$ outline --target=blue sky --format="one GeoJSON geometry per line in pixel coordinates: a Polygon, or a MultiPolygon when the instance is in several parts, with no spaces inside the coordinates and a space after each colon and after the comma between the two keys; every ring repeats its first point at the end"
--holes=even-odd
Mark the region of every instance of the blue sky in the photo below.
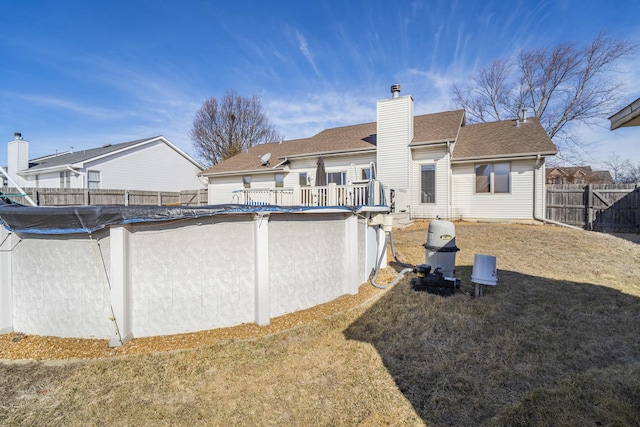
{"type": "MultiPolygon", "coordinates": [[[[222,97],[228,89],[244,96],[258,95],[274,126],[287,139],[308,137],[325,128],[375,121],[376,100],[389,97],[390,84],[401,83],[402,93],[414,96],[416,115],[452,109],[450,85],[463,82],[478,68],[497,58],[511,56],[519,50],[573,42],[582,45],[604,30],[611,36],[640,43],[640,2],[635,0],[479,1],[426,1],[381,0],[275,1],[118,0],[106,1],[0,0],[0,140],[9,141],[17,131],[30,141],[31,158],[60,151],[75,150],[159,135],[163,135],[191,155],[195,153],[188,135],[196,111],[207,97],[222,97]]],[[[592,145],[593,165],[613,152],[640,163],[640,128],[608,130],[609,121],[603,118],[601,126],[580,127],[580,138],[592,145]]],[[[625,87],[627,104],[640,96],[639,80],[640,55],[620,64],[616,77],[625,87]]],[[[0,165],[6,164],[6,149],[0,149],[0,165]]]]}

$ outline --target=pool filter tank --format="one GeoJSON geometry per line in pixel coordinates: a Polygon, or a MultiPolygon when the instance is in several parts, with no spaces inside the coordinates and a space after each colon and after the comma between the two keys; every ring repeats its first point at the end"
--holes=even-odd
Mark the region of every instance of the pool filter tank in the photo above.
{"type": "Polygon", "coordinates": [[[420,264],[414,267],[414,271],[416,278],[412,280],[412,288],[417,291],[426,291],[430,293],[446,296],[453,295],[460,286],[460,280],[454,277],[455,271],[455,262],[456,252],[459,251],[455,243],[455,228],[452,222],[439,220],[435,220],[430,222],[428,230],[427,241],[424,245],[426,252],[425,264],[420,264]]]}
{"type": "Polygon", "coordinates": [[[455,274],[455,265],[456,253],[460,249],[456,246],[455,237],[455,227],[453,223],[449,221],[439,220],[434,220],[429,223],[427,238],[427,242],[423,245],[426,250],[426,256],[425,263],[431,266],[431,271],[439,270],[445,277],[453,277],[455,274]]]}

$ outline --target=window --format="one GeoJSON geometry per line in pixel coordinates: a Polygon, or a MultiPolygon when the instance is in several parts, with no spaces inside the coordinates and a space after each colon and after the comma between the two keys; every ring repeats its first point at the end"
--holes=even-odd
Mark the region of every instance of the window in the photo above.
{"type": "Polygon", "coordinates": [[[494,192],[495,193],[510,193],[510,163],[498,163],[493,165],[494,192]]]}
{"type": "Polygon", "coordinates": [[[344,185],[346,182],[346,172],[328,172],[327,175],[327,184],[333,183],[339,185],[344,185]]]}
{"type": "Polygon", "coordinates": [[[284,174],[282,173],[277,173],[274,175],[275,181],[275,186],[276,188],[280,187],[284,187],[284,174]]]}
{"type": "Polygon", "coordinates": [[[373,165],[370,165],[370,166],[361,170],[361,179],[366,180],[374,179],[376,178],[375,173],[375,169],[373,165]]]}
{"type": "Polygon", "coordinates": [[[496,163],[494,164],[481,164],[475,166],[475,185],[476,193],[510,193],[510,163],[496,163]]]}
{"type": "Polygon", "coordinates": [[[421,203],[436,203],[435,192],[435,165],[421,165],[421,203]]]}
{"type": "Polygon", "coordinates": [[[300,173],[299,174],[299,185],[302,186],[307,186],[309,185],[307,172],[302,172],[300,173]]]}
{"type": "Polygon", "coordinates": [[[476,193],[487,193],[491,192],[490,184],[491,172],[491,165],[476,165],[475,169],[476,193]]]}
{"type": "Polygon", "coordinates": [[[101,173],[102,172],[98,171],[89,170],[87,173],[87,188],[90,189],[98,189],[102,186],[100,184],[101,182],[101,173]]]}
{"type": "Polygon", "coordinates": [[[69,171],[63,171],[65,172],[60,172],[60,188],[70,188],[70,184],[71,172],[69,171]]]}
{"type": "Polygon", "coordinates": [[[242,179],[244,188],[251,188],[251,176],[243,176],[242,179]]]}

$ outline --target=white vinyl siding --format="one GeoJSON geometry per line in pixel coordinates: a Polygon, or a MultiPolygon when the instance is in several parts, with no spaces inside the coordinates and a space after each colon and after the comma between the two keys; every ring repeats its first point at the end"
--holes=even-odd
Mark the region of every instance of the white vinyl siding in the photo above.
{"type": "Polygon", "coordinates": [[[408,165],[410,164],[410,151],[409,144],[413,138],[413,101],[410,95],[377,101],[377,177],[387,188],[395,190],[395,210],[404,212],[411,203],[409,190],[410,184],[410,173],[408,165]]]}
{"type": "Polygon", "coordinates": [[[238,193],[234,193],[235,190],[241,190],[243,187],[242,183],[238,176],[232,176],[228,177],[219,177],[210,179],[210,183],[208,193],[208,204],[214,205],[216,204],[239,203],[240,199],[240,195],[238,193]]]}
{"type": "MultiPolygon", "coordinates": [[[[476,178],[475,167],[474,163],[454,164],[452,172],[452,206],[453,216],[465,219],[533,219],[534,182],[533,177],[534,160],[511,161],[511,180],[509,193],[476,193],[476,178]]],[[[538,187],[545,184],[537,182],[538,187]]]]}
{"type": "Polygon", "coordinates": [[[448,207],[449,199],[449,170],[450,164],[446,145],[442,144],[432,146],[416,148],[412,154],[413,160],[410,166],[410,210],[412,218],[435,218],[438,216],[445,218],[449,217],[449,211],[448,207]],[[429,165],[434,167],[435,191],[435,202],[425,204],[422,200],[422,169],[423,165],[429,165]]]}
{"type": "Polygon", "coordinates": [[[201,170],[186,158],[166,144],[160,140],[97,160],[83,165],[87,170],[100,169],[102,173],[101,189],[124,189],[154,191],[178,191],[192,189],[205,188],[204,183],[197,175],[201,170]]]}

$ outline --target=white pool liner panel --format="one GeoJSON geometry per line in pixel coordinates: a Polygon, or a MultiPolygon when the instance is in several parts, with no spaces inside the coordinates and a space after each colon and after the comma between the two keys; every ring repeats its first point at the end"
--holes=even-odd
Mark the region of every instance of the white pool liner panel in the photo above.
{"type": "Polygon", "coordinates": [[[378,247],[380,235],[360,216],[350,211],[317,212],[312,213],[272,212],[238,213],[151,223],[114,224],[92,233],[57,234],[51,235],[10,233],[4,228],[0,230],[0,307],[2,311],[0,332],[22,332],[28,334],[67,337],[110,339],[111,343],[137,337],[177,334],[231,326],[246,323],[268,324],[271,318],[328,302],[342,295],[357,293],[359,285],[367,281],[374,257],[370,249],[378,247]]]}

